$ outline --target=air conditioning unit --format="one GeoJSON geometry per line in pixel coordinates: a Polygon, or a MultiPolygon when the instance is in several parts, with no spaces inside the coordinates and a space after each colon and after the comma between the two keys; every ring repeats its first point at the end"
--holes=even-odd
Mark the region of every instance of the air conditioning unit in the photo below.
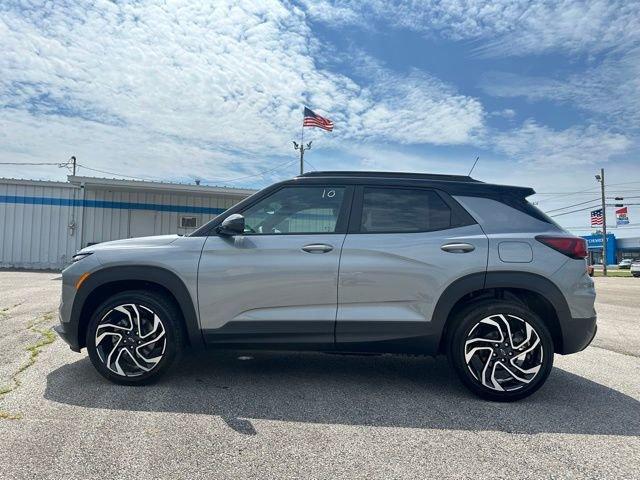
{"type": "Polygon", "coordinates": [[[192,229],[197,228],[197,217],[191,216],[181,216],[180,219],[180,227],[183,228],[192,229]]]}

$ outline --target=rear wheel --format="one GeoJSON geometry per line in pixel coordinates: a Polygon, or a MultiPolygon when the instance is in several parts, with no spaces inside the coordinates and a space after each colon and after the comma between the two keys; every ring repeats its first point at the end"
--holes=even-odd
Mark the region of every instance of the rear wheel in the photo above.
{"type": "Polygon", "coordinates": [[[154,381],[168,369],[181,349],[182,341],[182,334],[179,322],[179,313],[175,305],[154,292],[136,291],[127,291],[112,296],[95,311],[89,323],[86,340],[87,349],[91,360],[98,372],[108,379],[116,383],[132,385],[146,384],[154,381]]]}
{"type": "Polygon", "coordinates": [[[554,351],[552,338],[546,326],[535,313],[524,307],[514,303],[499,301],[487,301],[470,306],[460,313],[456,327],[450,339],[448,352],[451,363],[465,386],[481,397],[496,401],[514,401],[531,395],[545,382],[552,368],[554,351]]]}

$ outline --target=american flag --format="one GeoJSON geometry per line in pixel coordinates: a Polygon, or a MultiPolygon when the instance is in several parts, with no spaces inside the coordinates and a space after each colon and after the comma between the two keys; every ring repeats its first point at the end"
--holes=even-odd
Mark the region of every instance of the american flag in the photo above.
{"type": "Polygon", "coordinates": [[[600,209],[594,210],[590,212],[591,226],[593,227],[598,226],[602,226],[603,224],[603,212],[602,208],[600,209]]]}
{"type": "Polygon", "coordinates": [[[318,127],[323,129],[327,131],[332,131],[334,127],[333,122],[315,113],[311,110],[305,106],[304,111],[303,127],[318,127]]]}

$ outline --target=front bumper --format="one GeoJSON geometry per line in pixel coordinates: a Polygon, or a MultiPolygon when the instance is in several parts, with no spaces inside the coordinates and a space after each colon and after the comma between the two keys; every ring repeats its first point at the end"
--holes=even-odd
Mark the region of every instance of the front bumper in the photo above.
{"type": "Polygon", "coordinates": [[[78,336],[77,327],[75,330],[72,324],[68,323],[61,323],[53,327],[54,331],[69,345],[71,350],[75,352],[80,352],[80,347],[77,340],[78,336]]]}
{"type": "Polygon", "coordinates": [[[563,342],[561,354],[569,354],[578,352],[583,350],[591,343],[597,332],[597,316],[586,318],[574,318],[565,321],[562,326],[563,338],[563,342]]]}
{"type": "Polygon", "coordinates": [[[61,297],[59,307],[59,324],[53,328],[59,336],[68,344],[73,351],[79,352],[81,348],[80,342],[83,341],[79,337],[79,318],[78,305],[82,305],[77,298],[79,291],[75,288],[80,277],[87,272],[91,272],[101,266],[96,254],[94,254],[72,264],[62,271],[62,282],[61,297]],[[77,307],[74,311],[74,305],[77,307]]]}

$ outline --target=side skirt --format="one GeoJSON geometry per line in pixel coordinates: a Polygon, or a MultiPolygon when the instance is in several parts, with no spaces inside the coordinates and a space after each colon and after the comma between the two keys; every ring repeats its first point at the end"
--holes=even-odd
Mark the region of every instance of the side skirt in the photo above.
{"type": "Polygon", "coordinates": [[[232,321],[217,329],[203,329],[203,335],[206,346],[213,348],[260,349],[281,350],[303,350],[322,351],[334,349],[334,321],[246,321],[232,321]]]}
{"type": "Polygon", "coordinates": [[[427,333],[427,327],[424,322],[380,321],[365,322],[361,321],[340,321],[336,323],[331,321],[233,321],[218,329],[205,329],[203,333],[205,344],[210,348],[253,349],[312,351],[355,353],[402,353],[431,355],[436,353],[439,337],[427,333]]]}

